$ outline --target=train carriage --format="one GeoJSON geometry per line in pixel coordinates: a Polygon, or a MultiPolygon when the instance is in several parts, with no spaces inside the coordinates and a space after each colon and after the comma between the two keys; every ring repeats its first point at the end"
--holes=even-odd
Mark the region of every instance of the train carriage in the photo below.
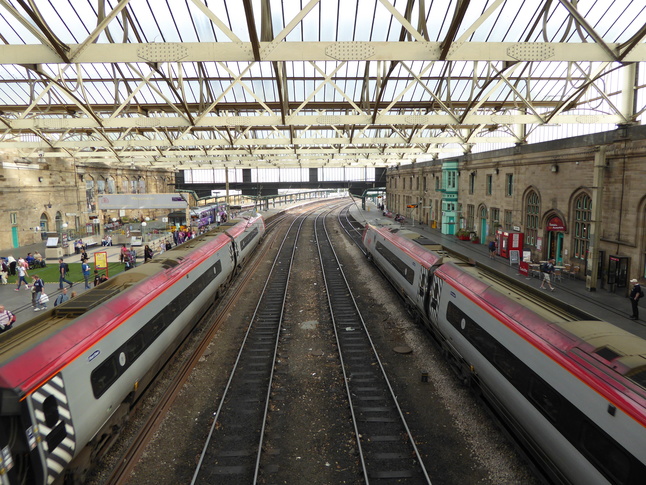
{"type": "Polygon", "coordinates": [[[643,386],[646,369],[646,341],[570,307],[560,310],[548,305],[518,288],[517,282],[506,283],[491,273],[432,245],[411,250],[411,241],[386,229],[367,226],[364,236],[364,243],[369,254],[382,271],[417,308],[425,323],[458,366],[460,373],[481,389],[487,401],[533,457],[537,458],[550,480],[559,483],[607,483],[642,484],[646,469],[646,391],[643,386]],[[416,278],[409,278],[410,284],[402,286],[402,263],[410,270],[427,274],[426,282],[421,287],[414,284],[416,278]],[[420,255],[420,250],[434,255],[420,255]]]}
{"type": "Polygon", "coordinates": [[[132,403],[209,306],[257,245],[265,230],[262,217],[253,217],[205,234],[158,256],[150,262],[123,273],[3,335],[0,341],[0,443],[3,459],[0,483],[43,484],[62,483],[64,478],[79,484],[92,460],[113,438],[112,431],[124,423],[132,403]]]}

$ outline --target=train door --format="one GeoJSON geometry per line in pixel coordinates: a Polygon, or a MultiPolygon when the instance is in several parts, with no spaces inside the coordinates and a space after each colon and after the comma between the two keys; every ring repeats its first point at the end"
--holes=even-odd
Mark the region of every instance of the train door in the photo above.
{"type": "Polygon", "coordinates": [[[415,305],[419,308],[421,304],[422,309],[425,307],[424,304],[426,300],[426,296],[428,293],[428,270],[422,266],[420,273],[419,285],[415,305]]]}
{"type": "Polygon", "coordinates": [[[429,272],[429,279],[427,295],[425,301],[424,310],[427,318],[431,323],[433,325],[437,326],[438,322],[438,319],[441,290],[443,282],[440,278],[435,277],[434,273],[437,267],[432,267],[429,272]]]}

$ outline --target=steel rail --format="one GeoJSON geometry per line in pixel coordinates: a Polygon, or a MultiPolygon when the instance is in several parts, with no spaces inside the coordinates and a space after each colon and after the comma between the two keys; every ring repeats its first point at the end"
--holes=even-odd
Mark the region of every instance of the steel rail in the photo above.
{"type": "Polygon", "coordinates": [[[333,245],[325,223],[326,217],[318,216],[315,225],[315,233],[327,294],[330,311],[355,432],[360,459],[366,484],[372,480],[395,480],[399,483],[431,483],[419,451],[402,411],[353,294],[333,245]],[[328,263],[336,260],[336,266],[328,263]]]}

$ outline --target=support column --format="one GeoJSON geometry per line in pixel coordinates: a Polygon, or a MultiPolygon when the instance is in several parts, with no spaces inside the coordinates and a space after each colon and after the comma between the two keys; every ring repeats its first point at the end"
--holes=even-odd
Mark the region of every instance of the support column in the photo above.
{"type": "Polygon", "coordinates": [[[228,204],[229,200],[229,185],[228,168],[225,167],[225,199],[227,202],[228,204]]]}
{"type": "Polygon", "coordinates": [[[598,252],[601,227],[601,213],[605,170],[606,164],[606,146],[601,146],[595,154],[595,158],[593,170],[592,205],[589,240],[589,249],[587,257],[586,284],[587,291],[596,291],[596,287],[598,278],[598,265],[599,257],[598,252]]]}
{"type": "Polygon", "coordinates": [[[635,121],[634,117],[635,115],[636,105],[635,86],[637,86],[638,79],[637,74],[637,63],[628,64],[621,69],[623,76],[623,82],[621,98],[621,104],[620,108],[623,116],[626,118],[629,123],[635,121]]]}
{"type": "Polygon", "coordinates": [[[104,211],[100,209],[98,209],[98,217],[99,225],[98,223],[99,229],[99,236],[103,241],[104,233],[104,211]]]}

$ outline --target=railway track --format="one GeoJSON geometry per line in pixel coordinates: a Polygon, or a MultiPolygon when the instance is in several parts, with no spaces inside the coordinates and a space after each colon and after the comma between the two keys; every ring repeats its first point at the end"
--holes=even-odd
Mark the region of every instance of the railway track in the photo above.
{"type": "Polygon", "coordinates": [[[244,339],[214,418],[213,423],[196,468],[191,484],[208,484],[216,482],[222,484],[255,483],[258,477],[260,460],[276,358],[287,288],[292,267],[292,263],[299,233],[308,215],[302,215],[293,221],[283,239],[244,339]]]}
{"type": "Polygon", "coordinates": [[[350,407],[364,482],[379,481],[395,481],[399,483],[431,483],[407,423],[363,319],[331,242],[330,236],[325,225],[325,218],[320,216],[316,220],[316,239],[328,297],[328,301],[338,347],[348,400],[350,407]]]}
{"type": "MultiPolygon", "coordinates": [[[[370,395],[376,386],[358,371],[347,373],[349,384],[341,368],[341,360],[352,363],[364,350],[349,342],[348,353],[338,347],[325,304],[333,290],[322,290],[323,278],[311,264],[316,261],[319,242],[315,241],[313,223],[297,242],[305,252],[299,252],[298,275],[290,286],[285,326],[279,337],[278,362],[275,366],[273,385],[268,382],[261,396],[272,396],[268,406],[257,405],[251,412],[232,424],[234,431],[243,427],[258,428],[252,424],[253,415],[259,413],[263,437],[257,434],[252,446],[234,446],[237,436],[231,441],[218,441],[229,460],[222,468],[201,483],[295,483],[295,477],[314,483],[429,483],[427,473],[416,468],[419,454],[413,448],[417,444],[426,457],[430,456],[427,442],[401,438],[401,432],[391,430],[391,421],[379,408],[391,408],[389,412],[400,414],[395,405],[381,405],[381,395],[370,395]],[[240,474],[241,466],[247,470],[249,480],[240,474]],[[305,326],[315,321],[317,330],[305,326]],[[347,388],[353,389],[349,399],[347,388]]],[[[228,306],[229,296],[243,276],[251,277],[254,262],[259,258],[267,268],[273,262],[264,251],[271,245],[273,253],[281,242],[283,231],[267,231],[264,243],[219,304],[217,315],[237,314],[232,326],[230,319],[214,341],[218,345],[197,371],[206,378],[178,385],[193,396],[180,395],[180,400],[191,412],[170,408],[174,397],[152,413],[160,423],[168,414],[171,422],[179,418],[187,432],[185,438],[178,427],[164,423],[163,432],[167,433],[170,427],[175,429],[178,454],[167,460],[167,453],[160,456],[155,452],[167,438],[155,439],[137,468],[108,483],[142,483],[151,476],[150,466],[160,465],[156,472],[158,483],[190,483],[201,449],[198,436],[205,438],[213,422],[218,434],[222,426],[213,421],[215,410],[223,399],[223,388],[231,373],[231,366],[254,308],[240,305],[252,295],[240,285],[238,301],[228,306]],[[208,382],[218,382],[214,390],[208,382]],[[192,404],[204,402],[200,408],[192,404]]],[[[362,247],[363,224],[353,221],[346,210],[334,215],[345,229],[336,231],[335,224],[329,224],[330,234],[337,238],[346,230],[358,246],[362,247]]],[[[435,475],[446,468],[435,451],[429,474],[435,475]]],[[[121,456],[131,470],[139,460],[138,455],[128,451],[121,456]]],[[[257,289],[266,284],[266,276],[252,275],[257,289]]],[[[407,394],[400,388],[398,394],[409,414],[411,402],[402,396],[407,394]]],[[[247,385],[261,387],[252,375],[246,375],[247,385]]],[[[339,261],[324,263],[326,269],[341,267],[339,261]]],[[[384,361],[391,372],[392,356],[385,354],[384,361]]],[[[150,428],[148,435],[155,435],[156,426],[142,425],[142,429],[150,428]]],[[[376,342],[383,346],[383,337],[377,329],[376,342]]],[[[411,421],[417,435],[421,430],[419,422],[411,421]]],[[[350,268],[346,255],[341,251],[340,256],[350,268]]],[[[398,389],[399,382],[394,380],[392,388],[398,389]]],[[[351,272],[350,282],[357,277],[351,272]]]]}

